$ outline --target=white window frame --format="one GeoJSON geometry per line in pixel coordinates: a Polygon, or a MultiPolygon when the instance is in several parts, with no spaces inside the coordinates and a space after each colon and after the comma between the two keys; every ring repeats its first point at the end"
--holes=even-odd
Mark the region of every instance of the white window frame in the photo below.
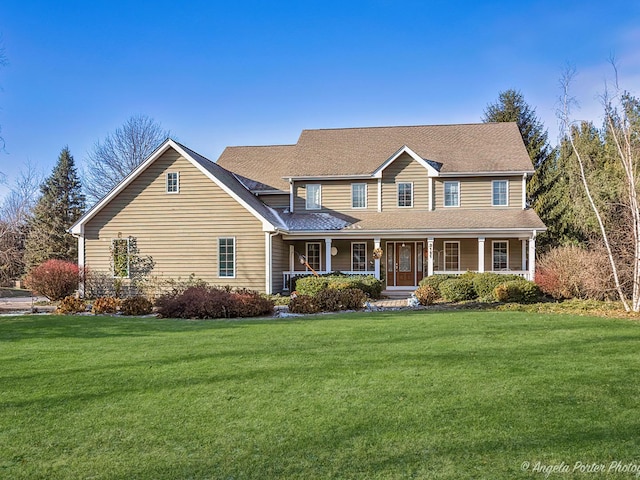
{"type": "Polygon", "coordinates": [[[351,186],[351,208],[354,209],[366,209],[367,207],[368,186],[367,183],[352,183],[351,186]],[[364,205],[362,206],[355,206],[354,197],[354,190],[356,186],[358,187],[363,186],[364,188],[364,205]]]}
{"type": "Polygon", "coordinates": [[[180,177],[179,172],[167,172],[166,175],[165,189],[167,194],[175,194],[179,193],[180,189],[180,177]],[[176,190],[170,190],[170,177],[171,175],[175,175],[175,184],[176,190]]]}
{"type": "Polygon", "coordinates": [[[111,242],[111,253],[112,259],[111,257],[112,267],[112,278],[130,278],[130,244],[128,236],[127,238],[113,238],[111,242]],[[115,267],[115,242],[119,242],[121,241],[126,241],[127,249],[127,262],[126,275],[122,276],[116,274],[115,267]]]}
{"type": "Polygon", "coordinates": [[[443,244],[443,254],[444,260],[443,267],[444,271],[460,271],[461,254],[460,245],[460,241],[444,241],[443,244]],[[455,244],[457,245],[458,259],[457,265],[457,269],[453,270],[447,269],[447,245],[450,244],[455,244]]]}
{"type": "Polygon", "coordinates": [[[443,206],[447,208],[452,208],[459,207],[460,205],[461,196],[460,181],[443,181],[443,206]],[[457,189],[457,204],[447,205],[447,185],[456,185],[457,189]]]}
{"type": "Polygon", "coordinates": [[[492,271],[509,271],[509,240],[492,240],[492,271]],[[506,268],[500,268],[496,270],[495,265],[495,248],[496,244],[506,244],[506,268]]]}
{"type": "MultiPolygon", "coordinates": [[[[307,262],[314,270],[318,271],[322,271],[322,242],[305,242],[305,257],[307,262]],[[309,260],[309,245],[318,245],[318,268],[314,268],[314,267],[309,260]]],[[[305,270],[309,271],[307,267],[305,265],[305,270]]]]}
{"type": "Polygon", "coordinates": [[[322,207],[322,184],[305,184],[305,198],[306,196],[305,206],[306,210],[320,210],[322,207]],[[310,195],[310,187],[317,187],[317,207],[313,201],[310,195]]]}
{"type": "Polygon", "coordinates": [[[396,185],[397,186],[396,191],[397,204],[398,208],[413,208],[414,202],[414,193],[413,182],[397,182],[396,185]],[[410,185],[411,193],[410,205],[400,205],[400,186],[402,185],[410,185]]]}
{"type": "Polygon", "coordinates": [[[493,180],[492,183],[492,206],[508,206],[509,204],[509,181],[507,180],[493,180]],[[500,203],[495,203],[496,195],[496,185],[501,183],[503,183],[506,185],[505,196],[505,202],[504,204],[500,203]]]}
{"type": "Polygon", "coordinates": [[[362,271],[364,272],[368,270],[368,260],[367,243],[365,242],[351,242],[351,271],[362,271]],[[363,245],[364,247],[364,269],[360,270],[356,270],[354,267],[354,246],[356,245],[363,245]]]}
{"type": "Polygon", "coordinates": [[[218,278],[231,279],[236,278],[237,272],[237,264],[236,262],[237,254],[236,237],[218,237],[217,260],[218,265],[217,266],[218,274],[218,278]],[[232,240],[233,248],[233,275],[222,275],[220,258],[221,256],[221,240],[232,240]]]}

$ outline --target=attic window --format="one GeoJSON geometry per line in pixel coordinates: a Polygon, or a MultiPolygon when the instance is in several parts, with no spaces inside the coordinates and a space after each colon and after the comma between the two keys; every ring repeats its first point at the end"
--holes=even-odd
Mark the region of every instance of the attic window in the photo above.
{"type": "Polygon", "coordinates": [[[168,172],[166,175],[166,193],[179,193],[179,172],[168,172]]]}

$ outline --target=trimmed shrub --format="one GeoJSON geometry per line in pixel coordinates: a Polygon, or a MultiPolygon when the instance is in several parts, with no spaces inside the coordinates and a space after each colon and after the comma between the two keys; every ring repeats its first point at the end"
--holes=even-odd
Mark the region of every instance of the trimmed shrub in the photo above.
{"type": "Polygon", "coordinates": [[[420,305],[432,305],[440,296],[439,292],[435,288],[430,285],[421,285],[415,290],[414,294],[420,305]]]}
{"type": "Polygon", "coordinates": [[[299,294],[312,296],[327,288],[338,289],[356,288],[362,291],[368,296],[375,299],[380,298],[382,290],[382,282],[371,275],[345,275],[333,274],[329,275],[316,277],[314,275],[296,279],[296,290],[299,294]]]}
{"type": "Polygon", "coordinates": [[[419,286],[427,285],[432,287],[435,291],[437,296],[436,300],[441,298],[440,292],[439,288],[442,283],[447,280],[459,278],[459,275],[451,274],[435,274],[424,278],[419,282],[419,286]]]}
{"type": "Polygon", "coordinates": [[[114,297],[98,297],[94,302],[92,308],[92,313],[97,314],[112,314],[116,313],[120,304],[120,300],[114,297]]]}
{"type": "Polygon", "coordinates": [[[81,278],[78,266],[73,263],[61,260],[52,259],[45,262],[31,270],[26,279],[26,284],[28,288],[37,293],[44,296],[53,301],[60,300],[73,294],[77,289],[81,278]]]}
{"type": "Polygon", "coordinates": [[[320,310],[318,306],[314,297],[309,295],[298,295],[291,298],[289,305],[289,310],[291,313],[306,314],[311,314],[318,313],[320,310]]]}
{"type": "Polygon", "coordinates": [[[227,288],[223,288],[204,286],[193,286],[180,293],[171,293],[159,297],[156,303],[160,315],[164,317],[177,318],[198,318],[196,319],[243,317],[263,315],[273,312],[273,302],[261,296],[258,292],[243,290],[234,292],[227,288]]]}
{"type": "Polygon", "coordinates": [[[475,291],[478,297],[483,300],[496,301],[497,299],[494,294],[495,289],[497,286],[509,281],[513,281],[522,280],[522,278],[516,275],[508,274],[500,274],[489,272],[484,272],[482,273],[476,273],[472,280],[475,291]]]}
{"type": "Polygon", "coordinates": [[[70,295],[63,298],[60,302],[56,310],[56,313],[61,314],[72,314],[85,312],[87,308],[86,307],[85,301],[72,295],[70,295]]]}
{"type": "Polygon", "coordinates": [[[539,287],[535,283],[522,279],[517,280],[512,280],[496,286],[494,290],[494,295],[497,300],[501,302],[520,303],[532,303],[539,299],[540,293],[539,287]]]}
{"type": "Polygon", "coordinates": [[[474,299],[477,296],[473,286],[473,282],[470,280],[462,278],[451,278],[440,283],[439,290],[443,299],[447,301],[455,302],[474,299]]]}
{"type": "Polygon", "coordinates": [[[367,296],[362,290],[354,288],[327,288],[319,292],[313,297],[316,305],[322,311],[358,310],[362,308],[367,296]]]}
{"type": "Polygon", "coordinates": [[[129,297],[123,300],[120,307],[120,312],[124,315],[130,316],[147,315],[153,312],[153,304],[146,297],[138,295],[138,296],[129,297]]]}

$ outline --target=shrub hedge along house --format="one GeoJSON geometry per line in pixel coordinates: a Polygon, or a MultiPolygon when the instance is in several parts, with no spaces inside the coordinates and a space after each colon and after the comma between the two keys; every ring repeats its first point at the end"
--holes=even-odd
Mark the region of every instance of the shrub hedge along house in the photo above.
{"type": "Polygon", "coordinates": [[[135,237],[141,254],[152,256],[156,263],[153,274],[168,278],[195,276],[213,284],[249,288],[268,293],[287,292],[290,277],[309,273],[309,267],[319,273],[334,271],[373,275],[384,281],[386,290],[413,290],[424,276],[469,271],[513,272],[531,280],[535,269],[535,235],[546,228],[535,212],[526,206],[526,181],[534,172],[516,123],[485,123],[481,124],[304,130],[295,145],[227,147],[216,163],[169,139],[69,229],[78,238],[80,267],[127,276],[122,257],[128,237],[135,237]],[[119,251],[117,262],[111,257],[119,251]]]}

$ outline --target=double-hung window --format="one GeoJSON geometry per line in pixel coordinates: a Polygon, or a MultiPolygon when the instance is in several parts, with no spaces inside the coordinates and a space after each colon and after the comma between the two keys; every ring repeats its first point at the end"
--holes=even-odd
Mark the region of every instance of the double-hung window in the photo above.
{"type": "Polygon", "coordinates": [[[179,193],[179,172],[168,172],[166,175],[166,193],[179,193]]]}
{"type": "Polygon", "coordinates": [[[367,269],[366,243],[352,243],[352,271],[366,271],[367,269]]]}
{"type": "Polygon", "coordinates": [[[460,200],[460,183],[457,181],[445,181],[444,184],[444,207],[458,207],[460,200]]]}
{"type": "Polygon", "coordinates": [[[321,243],[306,243],[306,259],[308,264],[313,270],[318,271],[321,269],[321,262],[320,257],[321,243]]]}
{"type": "Polygon", "coordinates": [[[321,184],[306,184],[306,210],[317,210],[321,209],[321,184]]]}
{"type": "Polygon", "coordinates": [[[492,241],[492,262],[494,271],[508,270],[508,241],[492,241]]]}
{"type": "Polygon", "coordinates": [[[413,184],[409,182],[401,182],[397,184],[398,203],[398,207],[413,207],[413,184]]]}
{"type": "Polygon", "coordinates": [[[352,203],[352,208],[357,209],[366,208],[367,204],[367,183],[351,183],[352,203]]]}
{"type": "Polygon", "coordinates": [[[224,278],[235,278],[235,260],[236,256],[235,247],[235,237],[224,237],[218,239],[218,269],[219,271],[218,276],[224,278]]]}
{"type": "Polygon", "coordinates": [[[444,255],[445,271],[460,271],[460,257],[459,253],[460,247],[460,243],[456,241],[444,241],[444,255]]]}
{"type": "Polygon", "coordinates": [[[492,206],[508,206],[508,180],[494,180],[492,183],[492,206]]]}

